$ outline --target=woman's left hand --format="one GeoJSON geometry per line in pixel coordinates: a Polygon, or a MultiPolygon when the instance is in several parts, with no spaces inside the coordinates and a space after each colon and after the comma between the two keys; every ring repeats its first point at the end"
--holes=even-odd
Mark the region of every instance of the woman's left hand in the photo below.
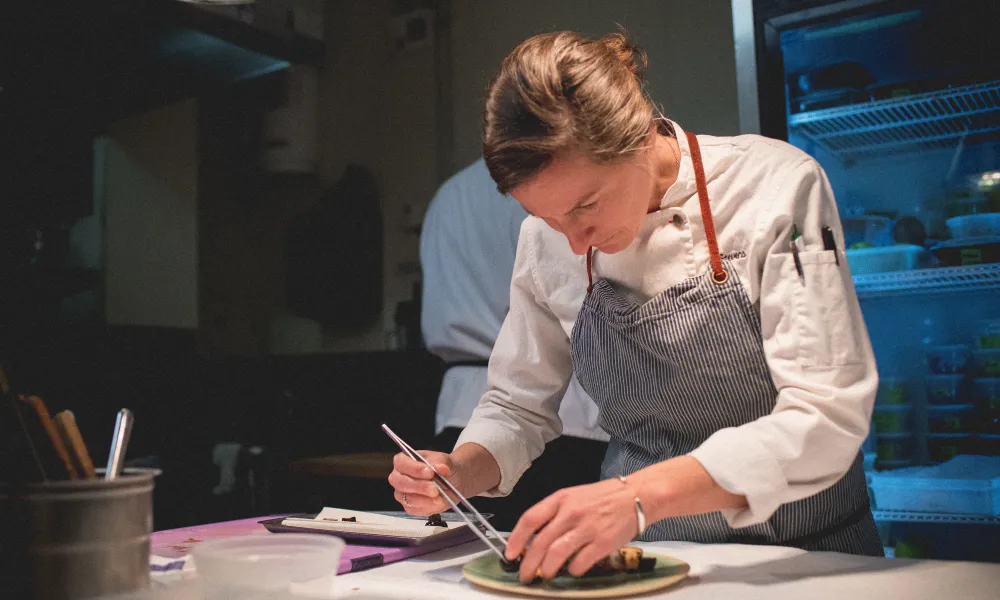
{"type": "Polygon", "coordinates": [[[506,554],[508,560],[515,560],[527,544],[527,550],[520,566],[520,579],[524,584],[533,581],[539,568],[544,579],[552,579],[572,556],[567,569],[573,576],[581,576],[600,560],[631,541],[639,533],[635,503],[636,491],[629,485],[615,479],[586,485],[563,489],[553,494],[524,513],[508,539],[506,554]]]}

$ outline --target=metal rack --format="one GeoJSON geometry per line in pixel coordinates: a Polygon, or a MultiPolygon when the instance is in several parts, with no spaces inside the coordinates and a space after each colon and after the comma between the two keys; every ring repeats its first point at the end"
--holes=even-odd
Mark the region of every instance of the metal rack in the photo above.
{"type": "Polygon", "coordinates": [[[842,159],[851,159],[900,151],[953,146],[967,131],[970,138],[1000,132],[1000,80],[928,92],[904,97],[799,113],[788,117],[789,127],[842,159]]]}
{"type": "Polygon", "coordinates": [[[878,273],[858,275],[853,277],[858,298],[868,298],[892,295],[942,293],[959,291],[1000,290],[1000,263],[989,264],[878,273]]]}
{"type": "Polygon", "coordinates": [[[927,513],[903,511],[879,510],[872,510],[873,516],[877,522],[902,522],[925,523],[967,524],[976,525],[1000,525],[1000,517],[990,517],[986,516],[940,513],[927,513]]]}

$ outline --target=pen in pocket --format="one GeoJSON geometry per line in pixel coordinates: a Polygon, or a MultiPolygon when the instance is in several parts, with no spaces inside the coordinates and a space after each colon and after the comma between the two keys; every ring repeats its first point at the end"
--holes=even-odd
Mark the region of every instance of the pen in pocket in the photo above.
{"type": "Polygon", "coordinates": [[[799,254],[800,250],[798,246],[798,240],[801,236],[796,226],[793,224],[792,234],[790,244],[790,246],[796,270],[803,285],[805,284],[804,272],[803,269],[799,254]]]}
{"type": "Polygon", "coordinates": [[[835,262],[838,267],[839,265],[839,257],[834,236],[832,230],[829,226],[824,226],[822,229],[822,237],[824,246],[824,250],[829,250],[834,252],[835,262]]]}

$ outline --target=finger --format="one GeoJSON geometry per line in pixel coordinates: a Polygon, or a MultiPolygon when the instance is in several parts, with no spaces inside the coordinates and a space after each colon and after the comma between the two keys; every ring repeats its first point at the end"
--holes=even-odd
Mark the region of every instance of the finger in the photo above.
{"type": "Polygon", "coordinates": [[[566,511],[561,510],[559,514],[544,527],[531,541],[522,559],[520,572],[522,582],[527,583],[533,580],[550,550],[550,546],[558,539],[572,530],[575,524],[574,520],[561,513],[566,511]]]}
{"type": "Polygon", "coordinates": [[[440,506],[445,503],[439,498],[435,499],[423,496],[407,494],[405,501],[401,492],[395,491],[394,497],[402,506],[407,513],[416,516],[428,516],[432,514],[443,512],[444,509],[440,506]]]}
{"type": "Polygon", "coordinates": [[[415,460],[404,454],[400,453],[394,456],[393,461],[394,469],[399,472],[415,479],[423,479],[428,480],[433,477],[433,472],[428,466],[421,462],[415,460]]]}
{"type": "Polygon", "coordinates": [[[521,553],[532,536],[555,516],[562,496],[558,492],[543,500],[524,513],[518,521],[507,542],[506,556],[508,560],[515,560],[521,553]]]}
{"type": "Polygon", "coordinates": [[[614,552],[615,548],[606,548],[604,544],[595,540],[583,546],[569,563],[568,568],[569,573],[576,577],[582,576],[600,560],[614,552]]]}
{"type": "Polygon", "coordinates": [[[553,579],[561,569],[579,549],[588,544],[591,536],[587,535],[581,528],[577,527],[569,530],[550,544],[539,568],[544,579],[553,579]]]}
{"type": "Polygon", "coordinates": [[[440,495],[438,489],[433,482],[424,480],[418,480],[394,470],[389,476],[388,480],[391,486],[400,492],[415,495],[420,495],[434,498],[440,495]]]}

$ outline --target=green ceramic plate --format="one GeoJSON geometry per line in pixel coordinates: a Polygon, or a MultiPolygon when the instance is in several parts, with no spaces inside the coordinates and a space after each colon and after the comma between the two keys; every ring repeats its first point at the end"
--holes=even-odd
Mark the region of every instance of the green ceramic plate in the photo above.
{"type": "Polygon", "coordinates": [[[643,556],[657,558],[657,563],[653,571],[642,573],[622,573],[611,575],[579,578],[564,576],[543,582],[523,586],[519,581],[517,573],[503,572],[497,557],[490,553],[475,559],[466,564],[463,569],[464,576],[476,585],[495,590],[522,595],[557,598],[612,598],[640,594],[665,588],[679,582],[688,576],[689,564],[674,558],[648,553],[643,556]]]}

